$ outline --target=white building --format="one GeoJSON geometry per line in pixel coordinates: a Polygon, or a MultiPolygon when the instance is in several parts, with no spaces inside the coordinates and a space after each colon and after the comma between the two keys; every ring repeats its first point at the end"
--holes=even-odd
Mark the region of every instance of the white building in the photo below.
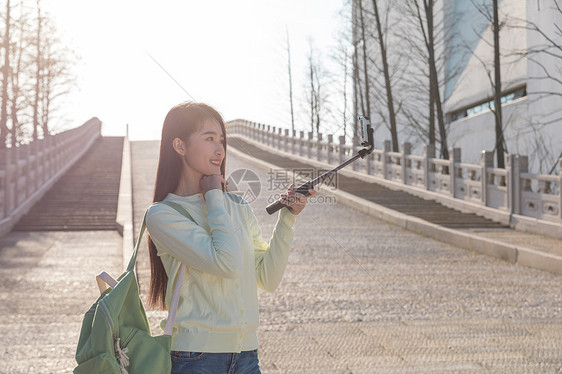
{"type": "MultiPolygon", "coordinates": [[[[562,28],[562,0],[499,0],[502,86],[502,110],[507,152],[529,156],[530,171],[549,173],[562,153],[562,34],[556,27],[562,28]],[[550,41],[533,29],[533,24],[537,25],[550,41]]],[[[479,163],[481,150],[495,150],[495,121],[489,105],[493,105],[493,39],[491,23],[482,10],[491,9],[492,0],[437,1],[434,12],[436,28],[437,52],[442,58],[440,73],[441,94],[448,132],[448,146],[461,148],[463,162],[479,163]],[[482,4],[480,11],[476,5],[482,4]]],[[[417,37],[415,19],[407,15],[403,3],[412,4],[412,0],[393,2],[378,0],[379,10],[384,17],[388,32],[386,37],[389,62],[393,76],[392,85],[395,107],[400,108],[397,115],[400,142],[409,141],[414,143],[414,153],[421,153],[423,144],[418,130],[412,130],[413,113],[428,111],[428,97],[412,86],[412,76],[418,76],[420,85],[424,86],[424,68],[410,59],[415,50],[410,43],[417,37]]],[[[374,19],[372,15],[372,1],[362,0],[366,29],[369,80],[385,82],[380,75],[378,42],[375,38],[374,19]]],[[[384,87],[375,85],[376,92],[370,105],[374,124],[383,122],[386,110],[384,87]]],[[[354,38],[360,43],[358,0],[353,4],[354,18],[354,38]]],[[[378,147],[381,141],[391,139],[387,126],[378,126],[375,135],[378,147]]],[[[364,89],[361,48],[359,43],[359,72],[360,86],[364,89]]]]}

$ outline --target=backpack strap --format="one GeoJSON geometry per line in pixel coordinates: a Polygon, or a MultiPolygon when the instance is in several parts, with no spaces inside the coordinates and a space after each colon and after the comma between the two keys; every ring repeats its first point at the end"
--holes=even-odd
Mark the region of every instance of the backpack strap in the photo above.
{"type": "MultiPolygon", "coordinates": [[[[180,270],[176,279],[176,283],[173,294],[169,312],[164,332],[165,335],[172,335],[173,329],[173,324],[178,306],[181,289],[186,271],[186,265],[182,263],[180,270]]],[[[148,208],[144,215],[138,239],[135,246],[134,250],[128,265],[127,271],[132,271],[135,265],[139,247],[146,227],[146,219],[148,208]]],[[[187,210],[179,204],[167,201],[161,201],[154,204],[164,204],[171,207],[179,213],[195,223],[195,221],[187,210]]]]}
{"type": "MultiPolygon", "coordinates": [[[[127,267],[127,271],[132,271],[135,265],[141,240],[142,240],[146,226],[146,217],[148,212],[148,208],[144,215],[140,230],[138,239],[136,243],[131,257],[129,263],[127,267]]],[[[187,210],[179,204],[173,202],[166,201],[158,202],[152,205],[159,204],[163,204],[167,205],[171,207],[179,213],[189,219],[195,223],[195,221],[187,210]]]]}
{"type": "MultiPolygon", "coordinates": [[[[176,313],[179,302],[181,288],[186,271],[186,265],[182,263],[180,270],[177,277],[170,308],[164,331],[164,335],[172,335],[173,329],[173,325],[175,318],[176,313]]],[[[162,203],[167,205],[171,207],[187,218],[191,220],[195,223],[195,220],[191,216],[187,210],[179,204],[167,201],[163,201],[162,203]]]]}

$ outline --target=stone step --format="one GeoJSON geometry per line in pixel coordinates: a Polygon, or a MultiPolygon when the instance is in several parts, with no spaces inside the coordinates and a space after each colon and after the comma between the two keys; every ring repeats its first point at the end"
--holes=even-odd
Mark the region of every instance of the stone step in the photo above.
{"type": "MultiPolygon", "coordinates": [[[[396,211],[423,219],[430,222],[451,228],[510,228],[501,224],[475,214],[461,212],[443,205],[437,202],[423,199],[405,192],[392,190],[377,184],[368,182],[338,174],[336,183],[338,189],[396,211]]],[[[274,149],[270,152],[255,146],[238,137],[230,137],[227,144],[251,156],[277,166],[281,169],[289,170],[294,169],[303,169],[310,170],[316,168],[311,165],[290,159],[275,153],[274,149]]],[[[321,174],[315,172],[315,176],[321,174]]]]}
{"type": "Polygon", "coordinates": [[[102,137],[94,143],[92,147],[44,196],[15,226],[14,231],[86,230],[115,230],[122,157],[123,143],[123,137],[102,137]]]}

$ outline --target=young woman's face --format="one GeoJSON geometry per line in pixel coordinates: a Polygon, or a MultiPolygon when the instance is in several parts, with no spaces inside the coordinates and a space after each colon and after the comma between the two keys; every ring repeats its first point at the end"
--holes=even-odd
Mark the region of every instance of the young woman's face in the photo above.
{"type": "Polygon", "coordinates": [[[221,174],[220,167],[225,157],[224,144],[225,140],[220,126],[216,121],[208,120],[204,122],[201,128],[190,136],[187,145],[186,159],[187,165],[194,173],[201,176],[206,175],[221,174]]]}

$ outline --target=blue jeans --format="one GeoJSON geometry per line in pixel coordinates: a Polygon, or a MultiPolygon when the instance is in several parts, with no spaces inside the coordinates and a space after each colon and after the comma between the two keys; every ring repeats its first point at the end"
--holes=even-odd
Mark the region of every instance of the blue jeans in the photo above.
{"type": "Polygon", "coordinates": [[[205,353],[197,352],[171,351],[172,367],[171,374],[261,374],[259,367],[258,353],[257,349],[252,351],[243,351],[239,353],[205,353]]]}

